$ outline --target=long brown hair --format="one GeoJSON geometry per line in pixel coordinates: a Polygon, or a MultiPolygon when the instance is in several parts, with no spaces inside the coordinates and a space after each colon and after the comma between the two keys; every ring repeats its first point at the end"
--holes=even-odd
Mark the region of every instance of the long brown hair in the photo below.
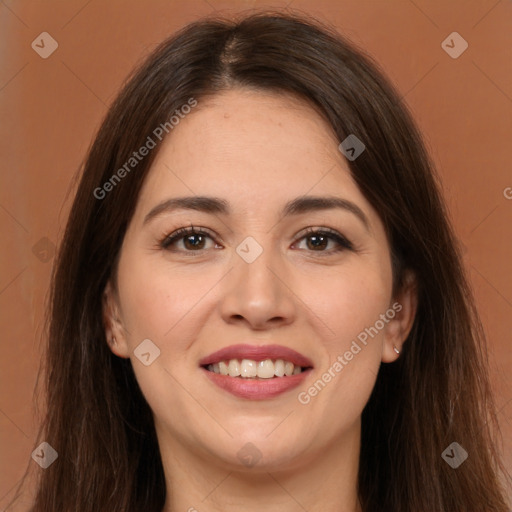
{"type": "Polygon", "coordinates": [[[298,95],[315,106],[331,126],[340,142],[353,133],[367,146],[365,152],[348,164],[354,180],[382,219],[392,248],[394,291],[400,290],[406,269],[416,273],[419,301],[413,327],[397,363],[381,365],[374,390],[363,412],[358,492],[364,512],[399,512],[508,511],[501,476],[507,473],[498,455],[496,414],[488,378],[484,335],[461,262],[461,255],[440,194],[434,168],[408,110],[372,59],[318,20],[268,11],[244,17],[236,21],[212,17],[192,23],[161,44],[133,74],[109,110],[89,152],[56,263],[52,284],[45,377],[48,409],[38,442],[47,441],[59,454],[57,461],[41,473],[32,512],[162,511],[166,493],[163,471],[151,411],[136,382],[130,361],[114,356],[107,345],[102,318],[102,293],[109,278],[115,276],[115,263],[142,185],[159,147],[153,150],[100,200],[96,193],[160,125],[168,121],[173,112],[194,97],[197,101],[235,86],[298,95]],[[455,470],[440,455],[454,441],[468,452],[469,458],[455,470]]]}

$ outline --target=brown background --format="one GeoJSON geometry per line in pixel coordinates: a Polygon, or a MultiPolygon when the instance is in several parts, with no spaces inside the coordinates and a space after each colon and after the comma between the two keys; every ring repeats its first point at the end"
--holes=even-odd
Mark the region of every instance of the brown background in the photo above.
{"type": "Polygon", "coordinates": [[[512,184],[511,162],[512,108],[512,4],[511,0],[413,0],[374,1],[340,0],[271,2],[203,0],[179,1],[3,1],[0,5],[0,32],[2,36],[0,80],[1,157],[0,220],[2,247],[0,254],[0,351],[0,508],[5,507],[30,458],[36,427],[32,400],[40,357],[44,302],[49,284],[53,245],[60,239],[73,193],[73,179],[100,122],[127,72],[163,39],[188,22],[214,11],[231,12],[264,7],[305,11],[331,23],[375,57],[411,107],[442,177],[444,192],[458,235],[466,248],[465,260],[489,340],[493,377],[504,440],[503,450],[508,467],[512,469],[512,361],[511,340],[512,315],[511,238],[512,202],[504,193],[512,184]],[[452,59],[440,45],[455,30],[470,44],[460,58],[452,59]],[[47,60],[40,57],[30,45],[43,32],[48,32],[58,43],[58,48],[47,60]]]}

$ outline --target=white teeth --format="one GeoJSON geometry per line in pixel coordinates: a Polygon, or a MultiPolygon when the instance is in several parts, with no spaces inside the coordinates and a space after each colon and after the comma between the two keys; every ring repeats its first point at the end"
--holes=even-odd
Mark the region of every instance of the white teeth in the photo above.
{"type": "Polygon", "coordinates": [[[275,377],[280,377],[296,375],[304,371],[300,366],[296,366],[291,362],[280,359],[274,360],[268,359],[258,362],[248,359],[244,359],[240,361],[235,358],[230,360],[208,365],[207,369],[212,372],[223,375],[228,375],[234,377],[268,379],[275,377]]]}
{"type": "Polygon", "coordinates": [[[283,360],[280,359],[276,360],[276,361],[274,365],[274,374],[278,377],[283,377],[285,374],[285,364],[283,360]]]}
{"type": "Polygon", "coordinates": [[[257,364],[254,360],[242,359],[240,367],[240,371],[241,377],[251,378],[257,376],[257,364]]]}
{"type": "Polygon", "coordinates": [[[238,360],[234,359],[233,359],[229,361],[228,368],[228,372],[229,376],[234,377],[240,376],[240,365],[238,360]]]}
{"type": "Polygon", "coordinates": [[[260,361],[257,365],[257,376],[260,378],[268,379],[269,378],[273,378],[274,376],[274,364],[271,359],[266,359],[268,360],[260,361]]]}

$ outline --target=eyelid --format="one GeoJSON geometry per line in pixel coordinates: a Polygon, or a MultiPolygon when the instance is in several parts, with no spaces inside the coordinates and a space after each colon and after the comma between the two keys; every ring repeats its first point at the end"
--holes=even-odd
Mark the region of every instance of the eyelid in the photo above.
{"type": "Polygon", "coordinates": [[[356,248],[355,248],[353,243],[345,236],[336,230],[328,227],[313,226],[309,226],[302,231],[297,235],[297,242],[294,242],[294,244],[298,242],[305,238],[309,235],[326,235],[330,238],[334,240],[338,243],[338,248],[330,251],[309,251],[314,252],[329,254],[334,252],[338,252],[344,250],[350,250],[354,252],[357,252],[356,248]]]}
{"type": "MultiPolygon", "coordinates": [[[[207,228],[193,226],[191,223],[191,225],[179,228],[175,230],[171,233],[161,237],[158,244],[161,248],[166,249],[173,243],[182,239],[188,235],[204,235],[208,237],[217,244],[215,239],[216,235],[207,228]]],[[[178,252],[201,252],[199,251],[175,251],[178,252]]]]}
{"type": "MultiPolygon", "coordinates": [[[[317,251],[311,250],[306,252],[318,253],[317,256],[328,255],[346,250],[357,252],[352,242],[342,234],[336,230],[328,227],[309,226],[301,231],[296,237],[296,240],[291,247],[311,235],[327,236],[331,240],[335,241],[337,247],[327,251],[317,251]]],[[[217,236],[210,229],[201,227],[196,227],[192,225],[179,228],[175,230],[171,233],[161,237],[158,244],[160,248],[170,251],[169,246],[174,243],[183,239],[188,235],[202,235],[208,237],[214,242],[216,246],[220,244],[216,241],[217,236]]],[[[200,253],[207,249],[198,249],[197,251],[191,250],[176,250],[173,252],[196,253],[200,253]]]]}

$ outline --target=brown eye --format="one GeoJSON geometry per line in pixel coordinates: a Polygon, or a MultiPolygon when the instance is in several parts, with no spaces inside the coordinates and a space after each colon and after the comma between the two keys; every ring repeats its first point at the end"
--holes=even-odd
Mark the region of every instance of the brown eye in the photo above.
{"type": "Polygon", "coordinates": [[[321,235],[312,235],[305,238],[308,240],[307,244],[309,249],[314,250],[321,250],[326,248],[328,244],[329,240],[329,238],[321,235]]]}
{"type": "Polygon", "coordinates": [[[339,233],[336,231],[325,228],[320,230],[318,229],[310,228],[304,236],[300,239],[299,244],[302,240],[306,240],[306,250],[317,252],[326,253],[328,254],[345,250],[354,250],[352,243],[339,233]]]}
{"type": "Polygon", "coordinates": [[[204,248],[205,242],[205,238],[203,235],[197,234],[193,234],[183,237],[185,247],[190,250],[195,250],[204,248]]]}
{"type": "MultiPolygon", "coordinates": [[[[164,249],[175,252],[196,252],[212,248],[212,246],[208,247],[208,239],[213,243],[213,239],[211,235],[201,230],[197,230],[192,227],[188,228],[182,228],[167,236],[161,241],[160,246],[164,249]]],[[[214,247],[218,247],[216,243],[214,247]]]]}

